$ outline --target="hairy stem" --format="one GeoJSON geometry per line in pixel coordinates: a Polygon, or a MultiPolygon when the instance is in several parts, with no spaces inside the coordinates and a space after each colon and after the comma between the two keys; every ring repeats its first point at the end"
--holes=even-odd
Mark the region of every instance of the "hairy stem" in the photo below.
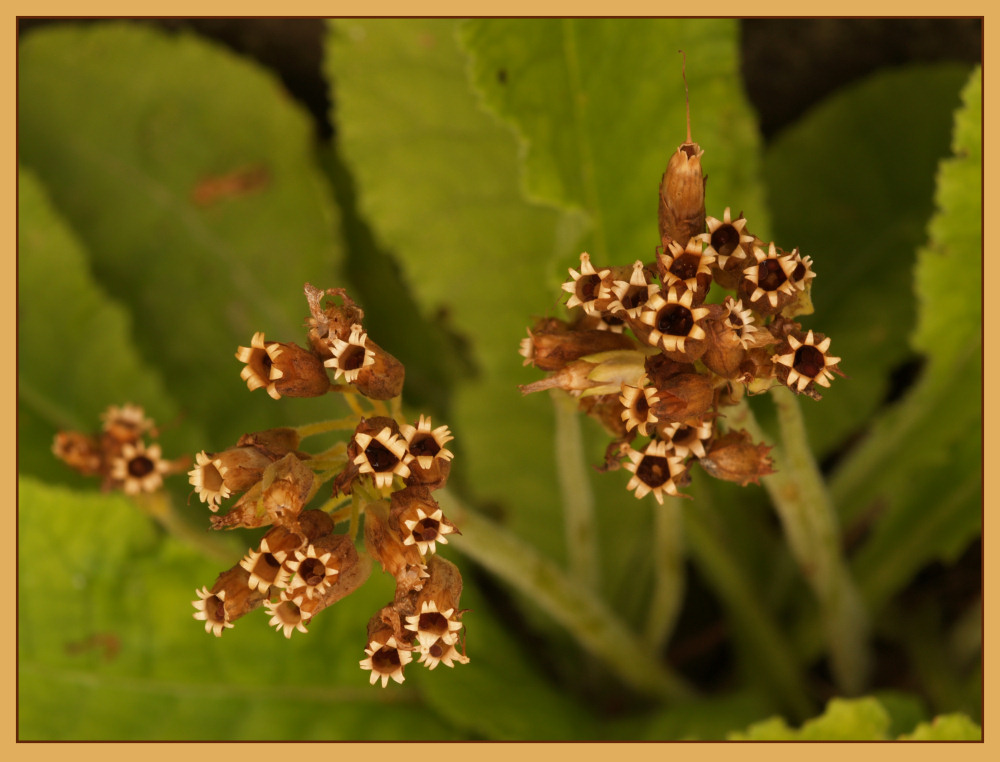
{"type": "Polygon", "coordinates": [[[576,399],[554,389],[551,394],[556,412],[555,441],[557,472],[563,506],[564,524],[570,574],[579,580],[582,585],[598,591],[600,579],[599,558],[596,533],[594,500],[582,444],[582,435],[576,399]]]}
{"type": "Polygon", "coordinates": [[[636,691],[669,699],[691,698],[693,691],[617,618],[592,589],[581,585],[523,541],[494,522],[465,507],[445,488],[439,494],[439,502],[461,531],[452,541],[456,548],[531,599],[564,627],[589,652],[601,659],[624,682],[636,691]]]}
{"type": "MultiPolygon", "coordinates": [[[[867,616],[859,593],[849,572],[840,548],[840,533],[833,505],[812,454],[797,399],[788,388],[776,387],[771,393],[777,408],[782,444],[771,451],[776,473],[762,479],[781,522],[792,554],[819,601],[826,640],[830,650],[833,672],[840,687],[851,695],[863,690],[869,665],[867,616]]],[[[755,440],[768,442],[744,399],[729,418],[731,428],[745,428],[755,440]]]]}
{"type": "Polygon", "coordinates": [[[680,611],[685,585],[685,560],[683,526],[682,500],[678,498],[666,498],[663,505],[656,505],[649,501],[654,513],[653,556],[654,587],[644,631],[644,639],[650,649],[660,652],[669,639],[680,611]]]}

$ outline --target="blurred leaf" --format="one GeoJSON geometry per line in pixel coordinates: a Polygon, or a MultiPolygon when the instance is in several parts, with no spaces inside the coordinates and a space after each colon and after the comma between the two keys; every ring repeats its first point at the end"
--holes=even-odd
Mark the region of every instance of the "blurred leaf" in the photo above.
{"type": "Polygon", "coordinates": [[[330,287],[341,282],[333,206],[313,160],[309,119],[290,100],[273,77],[235,56],[186,34],[170,35],[135,23],[102,23],[80,28],[55,26],[33,32],[19,47],[19,147],[21,159],[50,190],[52,202],[93,257],[92,271],[108,295],[129,308],[135,322],[134,340],[146,362],[162,370],[182,411],[212,434],[208,447],[221,447],[245,432],[288,421],[289,412],[303,409],[300,399],[277,407],[262,391],[248,398],[233,353],[259,329],[276,340],[304,340],[302,322],[308,312],[302,289],[304,281],[330,287]]]}
{"type": "Polygon", "coordinates": [[[931,356],[920,380],[905,399],[877,423],[869,437],[844,464],[832,485],[835,499],[846,508],[846,518],[867,518],[865,512],[877,511],[881,518],[856,560],[859,579],[871,603],[876,606],[906,583],[921,566],[933,560],[952,561],[981,530],[981,419],[981,319],[979,310],[981,286],[981,186],[980,75],[977,69],[963,96],[966,106],[956,114],[955,158],[943,163],[936,198],[939,209],[930,226],[931,244],[919,254],[916,285],[922,297],[916,344],[931,356]]]}
{"type": "Polygon", "coordinates": [[[810,741],[883,740],[887,738],[891,720],[888,712],[876,698],[867,697],[851,700],[835,698],[830,701],[822,715],[806,722],[798,729],[791,729],[783,719],[776,717],[752,725],[744,732],[729,733],[729,740],[744,740],[767,741],[781,740],[810,741]]]}
{"type": "Polygon", "coordinates": [[[26,740],[157,740],[452,739],[456,734],[421,703],[419,696],[407,683],[392,690],[369,686],[366,673],[360,670],[367,618],[392,594],[391,581],[381,575],[313,621],[308,632],[286,640],[267,626],[265,611],[253,612],[218,639],[205,633],[203,624],[191,618],[195,587],[211,583],[221,570],[159,532],[124,495],[80,493],[22,478],[19,484],[18,543],[19,739],[26,740]]]}
{"type": "Polygon", "coordinates": [[[472,58],[472,76],[486,106],[515,127],[524,163],[522,182],[530,198],[586,212],[593,234],[585,246],[597,263],[626,264],[638,259],[651,260],[659,239],[656,214],[658,185],[670,157],[686,137],[684,83],[679,49],[686,49],[692,113],[692,137],[705,151],[702,161],[709,176],[707,212],[721,217],[725,205],[744,210],[759,228],[767,228],[759,170],[759,140],[752,115],[741,88],[737,22],[725,20],[597,19],[484,19],[464,23],[461,37],[472,58]]]}
{"type": "MultiPolygon", "coordinates": [[[[20,418],[18,428],[19,470],[54,481],[85,483],[52,455],[51,447],[55,431],[71,429],[87,433],[100,431],[100,415],[110,404],[138,403],[161,425],[175,420],[178,409],[163,380],[135,353],[130,315],[94,282],[83,246],[52,207],[45,191],[31,172],[21,170],[18,179],[18,410],[20,418]]],[[[193,446],[195,431],[186,430],[179,440],[168,433],[164,454],[170,458],[193,446]]]]}
{"type": "Polygon", "coordinates": [[[939,167],[935,200],[937,211],[930,224],[930,244],[918,253],[916,288],[919,301],[919,320],[913,342],[916,347],[933,358],[939,366],[954,363],[965,347],[981,345],[982,314],[982,67],[975,70],[962,92],[962,107],[955,115],[952,146],[953,158],[943,161],[939,167]]]}
{"type": "Polygon", "coordinates": [[[641,731],[622,737],[623,739],[645,741],[699,740],[726,740],[732,728],[745,726],[761,715],[766,704],[760,697],[746,692],[731,692],[724,695],[707,699],[698,699],[668,707],[644,722],[641,731]]]}
{"type": "Polygon", "coordinates": [[[906,342],[916,319],[910,277],[916,248],[924,239],[926,223],[932,211],[933,177],[937,162],[947,153],[950,117],[957,103],[956,95],[969,70],[964,66],[942,64],[930,66],[912,66],[875,75],[828,98],[775,140],[765,156],[764,175],[774,219],[775,242],[787,250],[796,247],[813,258],[817,275],[811,292],[816,314],[802,318],[803,325],[831,336],[831,352],[844,359],[840,366],[848,378],[836,381],[820,403],[804,402],[802,407],[814,449],[820,458],[854,432],[864,428],[888,392],[891,371],[913,355],[906,342]]]}
{"type": "Polygon", "coordinates": [[[967,716],[959,713],[937,716],[933,721],[917,726],[912,733],[900,736],[900,740],[924,741],[982,741],[982,729],[967,716]]]}
{"type": "Polygon", "coordinates": [[[331,26],[327,72],[335,88],[335,119],[343,160],[356,179],[359,211],[371,222],[377,242],[395,254],[424,314],[445,312],[453,329],[465,337],[479,376],[456,391],[451,422],[462,464],[454,476],[481,499],[510,508],[510,524],[550,553],[562,555],[557,496],[552,452],[549,400],[541,395],[523,400],[516,387],[530,378],[519,366],[517,348],[533,310],[543,310],[554,298],[545,291],[545,277],[556,254],[576,237],[561,229],[557,213],[528,205],[518,197],[513,139],[478,108],[466,82],[465,64],[456,43],[454,20],[401,20],[340,20],[331,26]],[[529,504],[533,511],[516,509],[529,504]]]}

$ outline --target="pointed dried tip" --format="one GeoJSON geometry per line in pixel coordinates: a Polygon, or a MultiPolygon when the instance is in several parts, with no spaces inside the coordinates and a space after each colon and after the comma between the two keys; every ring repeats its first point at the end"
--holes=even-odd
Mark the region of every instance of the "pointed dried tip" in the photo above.
{"type": "Polygon", "coordinates": [[[658,213],[659,230],[662,241],[676,240],[681,246],[686,246],[691,237],[703,233],[705,228],[705,180],[700,161],[703,151],[699,145],[692,140],[690,121],[690,106],[686,78],[686,56],[682,61],[682,74],[685,86],[687,122],[687,139],[671,157],[660,184],[660,201],[658,213]]]}

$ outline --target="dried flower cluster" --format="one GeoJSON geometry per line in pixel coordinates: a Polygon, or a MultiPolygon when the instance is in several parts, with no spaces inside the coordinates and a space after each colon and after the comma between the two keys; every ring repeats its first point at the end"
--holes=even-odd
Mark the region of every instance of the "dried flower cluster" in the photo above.
{"type": "Polygon", "coordinates": [[[710,475],[745,485],[773,472],[767,445],[752,442],[746,431],[719,431],[720,408],[737,403],[745,393],[758,393],[780,383],[815,400],[839,370],[840,358],[830,355],[830,339],[800,325],[794,317],[812,312],[810,293],[814,274],[811,258],[765,242],[750,232],[743,214],[733,218],[727,206],[721,219],[706,216],[700,146],[692,141],[689,137],[671,157],[660,187],[659,228],[661,242],[652,261],[623,266],[595,266],[586,252],[564,285],[572,315],[568,321],[547,317],[536,322],[520,345],[524,362],[549,373],[545,379],[520,387],[524,393],[559,387],[580,399],[580,409],[600,420],[614,438],[607,450],[605,469],[623,467],[633,474],[627,485],[640,498],[651,492],[659,502],[690,482],[689,465],[698,461],[710,475]]]}
{"type": "Polygon", "coordinates": [[[83,475],[100,477],[103,490],[120,490],[130,495],[155,492],[162,487],[164,475],[183,472],[191,462],[186,456],[173,460],[164,460],[160,444],[155,442],[158,432],[153,421],[147,417],[142,407],[129,403],[120,407],[112,404],[101,416],[103,423],[100,434],[90,434],[74,431],[61,431],[56,434],[53,445],[53,452],[58,458],[83,475]]]}
{"type": "Polygon", "coordinates": [[[257,546],[197,594],[195,618],[204,621],[206,630],[218,636],[244,614],[263,605],[273,626],[288,638],[295,631],[304,632],[315,615],[355,590],[370,576],[372,558],[397,580],[394,599],[371,617],[361,667],[371,671],[370,683],[402,682],[404,667],[415,658],[429,668],[468,662],[462,642],[461,576],[455,565],[435,554],[455,529],[431,494],[447,482],[453,455],[446,445],[453,438],[447,426],[434,426],[427,416],[407,424],[382,402],[390,399],[396,409],[404,378],[403,364],[368,338],[363,326],[363,312],[341,288],[322,291],[306,284],[305,291],[309,305],[308,348],[285,342],[270,342],[259,332],[235,355],[243,365],[241,376],[251,390],[265,388],[270,396],[317,396],[332,391],[342,393],[357,415],[325,427],[321,424],[246,434],[232,447],[219,452],[199,452],[189,476],[199,498],[215,513],[228,499],[236,497],[225,514],[211,517],[213,529],[270,527],[257,546]],[[317,454],[301,450],[301,441],[308,432],[350,430],[350,437],[317,454]],[[322,485],[332,480],[333,495],[320,509],[306,508],[322,485]],[[354,535],[360,515],[364,516],[364,552],[356,550],[354,535]],[[365,416],[357,395],[367,398],[374,414],[365,416]],[[347,532],[335,532],[337,522],[351,520],[347,532]]]}

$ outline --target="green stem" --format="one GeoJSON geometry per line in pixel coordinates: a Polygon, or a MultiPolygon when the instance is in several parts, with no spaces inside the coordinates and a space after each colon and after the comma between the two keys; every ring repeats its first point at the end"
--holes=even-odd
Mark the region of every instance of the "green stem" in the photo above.
{"type": "Polygon", "coordinates": [[[669,639],[679,614],[685,586],[685,555],[684,546],[682,500],[678,498],[666,498],[663,505],[654,505],[649,501],[654,513],[653,556],[654,587],[644,632],[644,640],[653,651],[661,651],[669,639]]]}
{"type": "Polygon", "coordinates": [[[358,419],[356,416],[347,416],[343,418],[306,424],[295,428],[296,432],[301,439],[333,431],[352,431],[357,427],[358,419]]]}
{"type": "MultiPolygon", "coordinates": [[[[791,552],[819,601],[826,640],[830,649],[832,668],[838,684],[849,694],[859,693],[865,684],[869,663],[867,642],[868,624],[862,600],[851,577],[840,549],[840,534],[833,505],[812,454],[798,402],[790,390],[779,386],[771,390],[778,414],[778,421],[782,436],[782,447],[775,446],[771,453],[775,466],[775,473],[764,478],[763,483],[771,498],[783,527],[791,552]]],[[[744,427],[755,440],[768,442],[744,399],[728,419],[732,428],[744,427]]]]}
{"type": "Polygon", "coordinates": [[[594,590],[580,584],[527,544],[494,522],[466,508],[445,488],[439,492],[439,501],[446,513],[459,527],[461,534],[456,534],[452,542],[459,550],[528,597],[562,625],[589,652],[602,659],[621,680],[639,692],[676,700],[691,698],[693,690],[660,661],[659,657],[635,636],[595,594],[594,590]]]}
{"type": "Polygon", "coordinates": [[[787,637],[760,602],[762,594],[751,585],[744,570],[735,562],[707,490],[699,490],[696,509],[684,513],[685,537],[690,546],[693,561],[726,606],[733,626],[738,629],[757,668],[755,672],[785,707],[799,720],[812,716],[814,710],[792,647],[787,637]]]}
{"type": "Polygon", "coordinates": [[[199,531],[193,527],[177,512],[169,495],[165,492],[137,494],[135,502],[144,513],[155,520],[171,535],[199,550],[214,560],[231,563],[235,552],[239,552],[232,543],[224,541],[219,535],[208,531],[199,531]]]}
{"type": "Polygon", "coordinates": [[[595,590],[599,589],[600,571],[595,524],[594,498],[587,469],[577,403],[575,399],[557,389],[551,392],[556,414],[555,441],[557,473],[562,500],[569,572],[583,585],[595,590]]]}

